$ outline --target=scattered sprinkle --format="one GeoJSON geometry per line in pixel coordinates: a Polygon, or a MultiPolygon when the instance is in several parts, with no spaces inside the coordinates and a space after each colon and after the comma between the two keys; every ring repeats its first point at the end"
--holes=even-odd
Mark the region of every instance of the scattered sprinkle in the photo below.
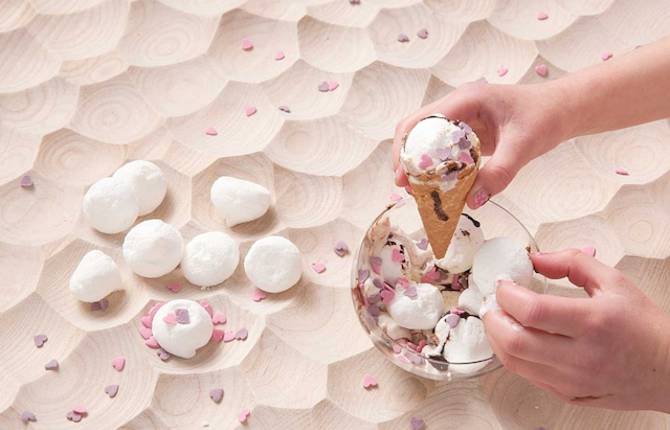
{"type": "Polygon", "coordinates": [[[276,61],[280,61],[284,59],[285,59],[285,55],[283,51],[277,51],[274,58],[276,61]]]}
{"type": "Polygon", "coordinates": [[[440,277],[440,275],[436,268],[434,267],[433,269],[429,271],[422,275],[421,279],[421,282],[430,283],[437,281],[440,277]]]}
{"type": "Polygon", "coordinates": [[[152,320],[155,315],[156,312],[162,307],[164,303],[162,302],[155,302],[149,310],[147,314],[149,318],[149,320],[152,320]]]}
{"type": "Polygon", "coordinates": [[[391,201],[396,202],[403,200],[403,196],[397,193],[391,193],[389,197],[391,201]]]}
{"type": "Polygon", "coordinates": [[[259,302],[267,298],[267,294],[263,291],[259,289],[255,289],[253,293],[252,294],[252,300],[256,302],[259,302]]]}
{"type": "Polygon", "coordinates": [[[328,82],[324,81],[322,81],[318,86],[318,90],[321,92],[326,92],[330,91],[328,82]]]}
{"type": "Polygon", "coordinates": [[[163,317],[163,320],[166,324],[171,325],[176,325],[177,323],[177,318],[175,314],[176,313],[170,312],[163,317]]]}
{"type": "Polygon", "coordinates": [[[214,328],[216,329],[213,329],[211,339],[216,342],[219,343],[223,340],[225,333],[223,330],[214,328]]]}
{"type": "Polygon", "coordinates": [[[410,38],[404,33],[399,33],[397,37],[397,41],[401,43],[406,43],[410,41],[410,38]]]}
{"type": "Polygon", "coordinates": [[[547,20],[549,17],[547,13],[543,12],[538,12],[536,16],[537,20],[542,21],[547,20]]]}
{"type": "Polygon", "coordinates": [[[393,290],[385,289],[380,293],[381,300],[383,304],[388,305],[392,302],[395,296],[395,292],[393,290]]]}
{"type": "Polygon", "coordinates": [[[378,383],[375,377],[371,375],[367,374],[363,377],[362,383],[363,387],[367,389],[373,388],[378,386],[378,383]]]}
{"type": "Polygon", "coordinates": [[[105,387],[104,391],[110,398],[114,398],[117,394],[119,389],[119,385],[117,384],[113,384],[106,387],[105,387]]]}
{"type": "Polygon", "coordinates": [[[422,419],[414,416],[410,418],[410,422],[411,430],[425,430],[426,426],[425,425],[425,421],[422,419]]]}
{"type": "Polygon", "coordinates": [[[152,336],[152,329],[142,326],[140,326],[139,331],[142,338],[146,340],[147,339],[152,336]]]}
{"type": "Polygon", "coordinates": [[[461,151],[457,160],[469,165],[474,163],[474,161],[469,151],[461,151]]]}
{"type": "Polygon", "coordinates": [[[251,40],[247,38],[243,38],[242,41],[242,49],[245,51],[249,51],[253,49],[254,47],[254,46],[251,40]]]}
{"type": "Polygon", "coordinates": [[[223,342],[226,343],[230,342],[234,340],[235,340],[235,332],[231,331],[225,331],[224,333],[223,342]]]}
{"type": "Polygon", "coordinates": [[[291,111],[289,107],[284,105],[282,105],[278,107],[279,110],[286,113],[291,113],[291,111]]]}
{"type": "Polygon", "coordinates": [[[211,318],[213,315],[213,309],[210,303],[206,300],[200,300],[199,303],[202,307],[203,306],[210,316],[211,318]]]}
{"type": "Polygon", "coordinates": [[[216,325],[219,324],[225,324],[227,320],[226,316],[221,312],[216,311],[218,312],[214,312],[213,316],[211,317],[212,321],[212,323],[216,325]]]}
{"type": "Polygon", "coordinates": [[[239,413],[238,418],[239,422],[241,423],[245,423],[249,417],[251,413],[249,409],[244,409],[239,413]]]}
{"type": "Polygon", "coordinates": [[[324,263],[320,262],[314,262],[311,264],[311,268],[317,273],[320,274],[326,271],[326,267],[324,263]]]}
{"type": "Polygon", "coordinates": [[[547,77],[549,72],[549,71],[548,67],[544,64],[537,64],[534,69],[537,75],[541,77],[547,77]]]}
{"type": "Polygon", "coordinates": [[[34,422],[38,421],[34,413],[30,411],[25,411],[21,413],[21,420],[22,422],[27,424],[29,422],[34,422]]]}
{"type": "Polygon", "coordinates": [[[345,242],[340,240],[335,244],[334,249],[335,254],[339,256],[340,257],[345,257],[350,252],[348,246],[345,242]]]}
{"type": "Polygon", "coordinates": [[[48,339],[48,337],[47,336],[43,334],[39,334],[39,335],[34,336],[34,343],[37,348],[41,348],[48,339]]]}
{"type": "Polygon", "coordinates": [[[157,353],[157,356],[163,361],[167,361],[171,356],[169,353],[161,348],[159,348],[156,353],[157,353]]]}
{"type": "Polygon", "coordinates": [[[609,51],[606,51],[602,53],[601,56],[602,61],[606,61],[612,58],[613,57],[613,53],[609,51]]]}
{"type": "Polygon", "coordinates": [[[422,154],[420,158],[420,160],[418,164],[418,167],[422,169],[427,169],[433,166],[433,159],[427,154],[422,154]]]}
{"type": "Polygon", "coordinates": [[[379,256],[371,256],[369,259],[369,263],[372,269],[375,274],[381,274],[382,260],[379,256]]]}
{"type": "Polygon", "coordinates": [[[179,293],[183,288],[183,284],[176,282],[168,284],[167,283],[166,287],[168,290],[174,293],[179,293]]]}
{"type": "Polygon", "coordinates": [[[209,127],[205,129],[205,134],[209,136],[217,136],[218,134],[217,130],[216,129],[212,127],[209,127]]]}
{"type": "Polygon", "coordinates": [[[367,307],[367,311],[371,316],[376,317],[380,315],[380,310],[377,304],[372,304],[367,307]]]}
{"type": "MultiPolygon", "coordinates": [[[[189,324],[190,322],[190,315],[188,310],[184,308],[177,308],[179,309],[175,309],[174,313],[176,317],[176,322],[179,324],[189,324]]],[[[211,314],[210,317],[211,319],[211,314]]]]}
{"type": "Polygon", "coordinates": [[[420,29],[417,33],[417,37],[418,37],[421,39],[427,39],[429,33],[427,29],[423,28],[424,29],[420,29]]]}
{"type": "Polygon", "coordinates": [[[245,328],[240,328],[235,334],[235,339],[244,341],[245,340],[247,339],[248,335],[248,330],[245,328]]]}
{"type": "Polygon", "coordinates": [[[100,300],[95,302],[91,302],[90,307],[91,311],[105,311],[109,306],[109,302],[107,298],[104,298],[100,300]]]}
{"type": "Polygon", "coordinates": [[[358,274],[358,278],[359,282],[363,283],[364,282],[369,278],[369,270],[365,269],[359,269],[358,274]]]}
{"type": "Polygon", "coordinates": [[[629,176],[630,174],[626,169],[622,168],[617,168],[616,167],[615,172],[617,175],[625,176],[629,176]]]}
{"type": "Polygon", "coordinates": [[[141,317],[141,322],[143,326],[147,328],[151,328],[152,326],[153,315],[148,314],[141,317]]]}
{"type": "Polygon", "coordinates": [[[210,389],[209,395],[210,399],[217,404],[221,402],[224,396],[224,390],[220,388],[210,389]]]}
{"type": "Polygon", "coordinates": [[[112,361],[112,367],[119,372],[123,370],[125,366],[126,361],[125,357],[121,356],[117,356],[119,357],[115,357],[112,361]]]}
{"type": "Polygon", "coordinates": [[[257,111],[256,107],[252,106],[246,106],[244,109],[245,114],[248,118],[249,117],[257,113],[257,111]]]}
{"type": "Polygon", "coordinates": [[[85,415],[87,414],[87,410],[85,406],[81,405],[78,405],[74,407],[72,411],[80,415],[85,415]]]}
{"type": "Polygon", "coordinates": [[[349,3],[352,5],[360,5],[360,0],[349,0],[349,3]]]}
{"type": "Polygon", "coordinates": [[[412,299],[416,299],[417,297],[417,291],[415,286],[413,285],[409,285],[404,291],[405,296],[406,296],[412,299]]]}
{"type": "Polygon", "coordinates": [[[329,91],[333,91],[337,89],[339,87],[339,83],[338,82],[333,80],[329,80],[328,82],[327,80],[328,85],[328,89],[329,91]]]}
{"type": "Polygon", "coordinates": [[[145,341],[145,345],[153,349],[158,349],[160,346],[156,340],[153,336],[151,336],[145,341]]]}
{"type": "Polygon", "coordinates": [[[70,421],[72,421],[76,423],[80,422],[83,417],[82,415],[77,413],[73,411],[69,411],[66,415],[66,418],[70,421]]]}
{"type": "Polygon", "coordinates": [[[405,260],[404,256],[398,247],[393,247],[392,249],[391,260],[394,262],[399,263],[403,263],[405,260]]]}
{"type": "Polygon", "coordinates": [[[448,324],[450,328],[454,328],[459,325],[460,319],[461,319],[459,315],[450,313],[446,316],[445,320],[447,324],[448,324]]]}
{"type": "Polygon", "coordinates": [[[505,76],[508,72],[508,68],[504,67],[505,66],[500,66],[497,70],[497,74],[500,78],[501,77],[505,76]]]}
{"type": "Polygon", "coordinates": [[[426,250],[429,244],[427,238],[422,238],[417,244],[416,246],[420,249],[422,250],[426,250]]]}
{"type": "Polygon", "coordinates": [[[59,368],[59,362],[55,359],[53,359],[48,362],[44,365],[45,370],[58,370],[59,368]]]}
{"type": "Polygon", "coordinates": [[[25,175],[21,177],[20,182],[20,187],[25,188],[29,188],[33,186],[34,184],[31,177],[29,175],[25,175]]]}

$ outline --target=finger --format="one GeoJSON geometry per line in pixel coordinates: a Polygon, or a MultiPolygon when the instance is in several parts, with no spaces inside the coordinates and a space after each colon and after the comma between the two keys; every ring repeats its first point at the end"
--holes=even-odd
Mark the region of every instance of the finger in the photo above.
{"type": "Polygon", "coordinates": [[[591,313],[591,300],[582,298],[570,298],[539,294],[524,287],[517,285],[513,281],[501,280],[496,291],[496,298],[499,305],[517,321],[526,327],[530,327],[550,333],[572,337],[576,337],[583,333],[584,321],[586,321],[591,313]]]}
{"type": "Polygon", "coordinates": [[[473,209],[480,207],[485,203],[493,196],[505,189],[515,176],[524,163],[523,158],[517,151],[516,146],[509,141],[498,144],[490,159],[480,168],[466,201],[469,207],[473,209]]]}
{"type": "Polygon", "coordinates": [[[395,182],[397,186],[402,187],[408,186],[409,184],[408,178],[405,172],[402,167],[398,166],[395,171],[395,182]]]}
{"type": "Polygon", "coordinates": [[[587,293],[592,296],[600,291],[603,286],[607,286],[610,283],[614,284],[618,283],[623,276],[620,272],[600,262],[594,258],[576,249],[569,249],[567,250],[550,253],[536,253],[531,255],[531,259],[533,263],[535,270],[551,279],[555,279],[567,277],[574,285],[584,288],[587,293]]]}
{"type": "Polygon", "coordinates": [[[486,333],[489,339],[494,339],[499,348],[507,354],[528,361],[548,365],[554,367],[562,367],[566,362],[566,356],[571,356],[574,349],[574,341],[568,337],[552,334],[521,326],[503,311],[494,311],[486,314],[484,318],[486,333]]]}

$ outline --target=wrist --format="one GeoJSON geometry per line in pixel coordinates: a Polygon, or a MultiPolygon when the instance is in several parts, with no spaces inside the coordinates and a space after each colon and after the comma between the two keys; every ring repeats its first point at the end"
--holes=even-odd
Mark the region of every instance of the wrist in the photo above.
{"type": "Polygon", "coordinates": [[[581,99],[582,97],[576,87],[576,83],[569,78],[565,78],[545,83],[543,91],[548,99],[552,101],[549,109],[549,113],[556,128],[555,132],[558,142],[562,142],[583,134],[583,124],[588,121],[587,117],[589,112],[584,107],[581,99]]]}

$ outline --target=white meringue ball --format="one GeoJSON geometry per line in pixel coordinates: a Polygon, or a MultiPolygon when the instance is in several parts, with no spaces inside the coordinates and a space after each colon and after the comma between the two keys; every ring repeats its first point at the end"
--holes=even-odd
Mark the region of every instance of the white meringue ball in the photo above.
{"type": "Polygon", "coordinates": [[[393,255],[393,249],[399,249],[398,245],[394,246],[390,246],[386,245],[380,250],[379,255],[382,261],[381,268],[381,272],[385,281],[391,285],[395,285],[398,279],[403,275],[403,271],[402,266],[400,262],[393,261],[392,257],[393,255]]]}
{"type": "Polygon", "coordinates": [[[269,208],[271,201],[271,196],[269,190],[258,184],[248,181],[232,177],[222,176],[213,183],[210,193],[210,198],[219,216],[225,219],[228,226],[232,227],[238,224],[248,222],[256,219],[262,216],[269,208]]]}
{"type": "Polygon", "coordinates": [[[109,234],[113,234],[121,232],[131,227],[137,218],[139,213],[139,208],[138,203],[129,185],[113,177],[109,177],[98,180],[87,191],[83,199],[83,213],[86,220],[93,228],[103,233],[109,234]]]}
{"type": "Polygon", "coordinates": [[[400,289],[397,290],[393,300],[387,307],[388,312],[393,319],[400,325],[408,329],[423,330],[433,329],[439,319],[444,313],[444,304],[441,293],[435,286],[425,283],[413,284],[416,288],[417,296],[414,298],[407,297],[400,289]]]}
{"type": "Polygon", "coordinates": [[[134,160],[122,166],[114,173],[113,177],[128,184],[132,189],[139,206],[139,216],[145,215],[155,210],[162,202],[165,197],[167,190],[167,181],[162,171],[156,164],[143,160],[134,160]]]}
{"type": "Polygon", "coordinates": [[[479,248],[484,242],[484,236],[480,227],[476,226],[470,218],[462,214],[451,241],[444,257],[436,261],[435,264],[442,269],[446,270],[450,273],[462,273],[468,270],[472,267],[474,255],[479,248]]]}
{"type": "Polygon", "coordinates": [[[290,288],[300,280],[302,273],[302,260],[300,250],[289,240],[280,236],[269,236],[255,242],[250,248],[244,260],[244,267],[248,277],[256,287],[267,292],[274,293],[282,292],[290,288]]]}
{"type": "MultiPolygon", "coordinates": [[[[469,363],[475,361],[485,360],[492,357],[493,353],[485,333],[484,323],[478,318],[472,316],[465,319],[462,318],[457,326],[450,331],[449,339],[445,345],[444,354],[444,358],[451,363],[469,363]]],[[[469,373],[474,372],[484,367],[489,362],[485,362],[465,365],[460,365],[450,366],[450,370],[465,373],[469,373]]]]}
{"type": "Polygon", "coordinates": [[[461,293],[458,298],[458,307],[473,315],[478,315],[481,306],[483,302],[484,298],[479,290],[477,286],[472,278],[471,274],[468,279],[468,288],[461,293]]]}
{"type": "Polygon", "coordinates": [[[73,295],[79,300],[85,302],[96,302],[102,299],[114,291],[123,289],[123,285],[119,268],[113,259],[101,251],[97,250],[92,250],[85,254],[72,274],[69,283],[69,288],[73,295]]]}
{"type": "Polygon", "coordinates": [[[524,244],[517,240],[509,237],[497,237],[486,241],[478,250],[473,258],[472,275],[474,280],[482,295],[487,296],[496,292],[496,279],[501,275],[506,275],[519,285],[529,286],[532,280],[533,272],[533,266],[524,244]]]}
{"type": "Polygon", "coordinates": [[[127,233],[123,243],[123,254],[124,258],[133,272],[143,277],[154,278],[162,276],[175,269],[181,261],[183,253],[183,240],[179,231],[173,226],[157,219],[140,222],[127,233]]]}
{"type": "Polygon", "coordinates": [[[204,307],[195,301],[182,299],[167,301],[156,313],[152,321],[152,331],[154,337],[162,349],[173,355],[183,358],[191,358],[196,355],[196,350],[207,344],[211,338],[213,330],[213,325],[210,315],[204,307]],[[185,324],[178,323],[174,324],[167,324],[164,319],[167,314],[175,311],[177,309],[187,309],[189,316],[189,322],[185,324]]]}
{"type": "Polygon", "coordinates": [[[192,284],[203,287],[210,287],[221,283],[231,276],[239,263],[239,249],[237,243],[227,234],[220,232],[208,232],[196,236],[187,244],[181,264],[182,271],[187,280],[192,284]]]}

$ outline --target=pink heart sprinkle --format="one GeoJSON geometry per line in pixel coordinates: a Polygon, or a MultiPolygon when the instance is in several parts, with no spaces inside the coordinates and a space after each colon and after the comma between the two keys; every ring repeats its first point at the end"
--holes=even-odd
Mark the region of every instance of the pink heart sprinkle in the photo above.
{"type": "Polygon", "coordinates": [[[245,423],[249,417],[251,413],[249,409],[244,409],[239,413],[238,418],[239,422],[241,423],[245,423]]]}
{"type": "Polygon", "coordinates": [[[155,314],[164,304],[164,302],[157,302],[153,304],[148,313],[148,314],[150,317],[152,320],[155,314]]]}
{"type": "Polygon", "coordinates": [[[311,268],[317,273],[320,274],[326,271],[326,265],[320,262],[314,262],[311,264],[311,268]]]}
{"type": "Polygon", "coordinates": [[[235,332],[231,331],[225,331],[224,333],[223,342],[226,343],[230,342],[234,340],[235,340],[235,332]]]}
{"type": "Polygon", "coordinates": [[[145,316],[141,317],[141,322],[143,326],[147,328],[151,328],[152,326],[153,315],[143,315],[145,316]]]}
{"type": "Polygon", "coordinates": [[[340,240],[341,241],[336,242],[335,246],[334,247],[334,252],[340,257],[345,257],[348,253],[349,255],[349,250],[348,246],[345,242],[340,240]]]}
{"type": "Polygon", "coordinates": [[[21,177],[20,182],[20,187],[25,188],[29,188],[33,186],[34,185],[32,179],[29,175],[25,175],[21,177]]]}
{"type": "Polygon", "coordinates": [[[500,66],[497,70],[497,74],[499,77],[503,77],[504,76],[508,73],[508,69],[506,67],[502,66],[500,66]]]}
{"type": "Polygon", "coordinates": [[[544,64],[537,64],[534,69],[537,75],[541,76],[542,77],[547,77],[549,72],[549,71],[548,67],[544,64]]]}
{"type": "Polygon", "coordinates": [[[434,269],[430,271],[425,273],[421,278],[421,282],[426,283],[431,283],[436,281],[439,280],[440,276],[439,272],[434,269]]]}
{"type": "Polygon", "coordinates": [[[119,389],[119,385],[115,384],[111,385],[109,385],[105,387],[104,391],[110,398],[114,398],[117,394],[119,389]]]}
{"type": "Polygon", "coordinates": [[[393,291],[385,289],[380,294],[382,303],[388,306],[393,300],[395,296],[395,294],[393,291]]]}
{"type": "Polygon", "coordinates": [[[371,375],[367,374],[363,376],[362,384],[365,389],[369,389],[378,386],[378,383],[375,377],[371,375]]]}
{"type": "Polygon", "coordinates": [[[74,412],[80,415],[85,415],[87,414],[87,410],[85,406],[81,405],[77,405],[71,410],[74,412]]]}
{"type": "Polygon", "coordinates": [[[622,168],[617,168],[616,167],[615,172],[617,175],[625,176],[629,176],[630,174],[626,169],[622,168]]]}
{"type": "Polygon", "coordinates": [[[82,418],[82,415],[78,414],[77,413],[73,411],[69,411],[66,415],[66,418],[70,421],[72,421],[76,423],[80,422],[82,418]]]}
{"type": "Polygon", "coordinates": [[[602,61],[606,61],[612,58],[613,57],[613,53],[609,51],[606,51],[602,53],[601,56],[602,61]]]}
{"type": "Polygon", "coordinates": [[[121,356],[117,357],[115,357],[112,361],[112,367],[119,372],[123,370],[125,366],[126,361],[125,357],[121,356]]]}
{"type": "Polygon", "coordinates": [[[211,339],[218,343],[222,341],[224,337],[225,333],[223,330],[214,328],[216,329],[213,329],[211,339]]]}
{"type": "Polygon", "coordinates": [[[178,293],[183,289],[183,285],[181,283],[175,282],[173,283],[167,284],[166,287],[169,290],[174,293],[178,293]]]}
{"type": "Polygon", "coordinates": [[[471,155],[468,151],[461,151],[459,155],[458,161],[460,161],[468,165],[475,163],[471,155]]]}
{"type": "Polygon", "coordinates": [[[255,114],[256,114],[257,110],[256,107],[252,106],[247,106],[244,108],[245,114],[248,118],[249,117],[255,114]]]}
{"type": "Polygon", "coordinates": [[[382,263],[382,259],[380,257],[376,256],[371,256],[369,259],[369,263],[374,273],[379,275],[381,272],[382,263]]]}
{"type": "Polygon", "coordinates": [[[253,293],[252,294],[252,300],[256,302],[259,302],[263,300],[268,297],[267,296],[266,293],[259,289],[255,289],[253,293]]]}
{"type": "Polygon", "coordinates": [[[214,312],[214,315],[210,318],[212,319],[212,323],[216,325],[219,324],[225,324],[227,320],[225,315],[223,313],[219,312],[214,312]]]}
{"type": "Polygon", "coordinates": [[[411,417],[410,421],[411,429],[412,430],[425,430],[425,423],[423,419],[416,417],[411,417]]]}
{"type": "Polygon", "coordinates": [[[276,61],[280,61],[284,59],[285,57],[285,55],[283,51],[277,51],[277,52],[274,57],[276,61]]]}
{"type": "Polygon", "coordinates": [[[140,326],[139,331],[142,338],[146,340],[147,339],[153,335],[152,330],[153,329],[142,326],[140,326]]]}
{"type": "Polygon", "coordinates": [[[213,315],[213,309],[210,303],[206,300],[201,300],[200,299],[199,304],[204,307],[207,312],[210,315],[210,319],[213,315]]]}
{"type": "Polygon", "coordinates": [[[171,325],[176,325],[177,323],[177,318],[174,312],[170,312],[163,317],[163,320],[166,324],[171,325]]]}
{"type": "Polygon", "coordinates": [[[397,202],[403,199],[403,196],[399,194],[395,193],[391,193],[389,197],[391,201],[396,202],[397,202]]]}
{"type": "Polygon", "coordinates": [[[324,81],[319,84],[318,89],[321,92],[326,92],[330,91],[328,82],[324,81]]]}
{"type": "Polygon", "coordinates": [[[406,43],[410,41],[409,37],[405,34],[404,33],[400,33],[397,37],[397,41],[401,43],[406,43]]]}
{"type": "Polygon", "coordinates": [[[218,134],[217,130],[216,129],[212,127],[209,127],[205,129],[205,134],[211,136],[217,136],[218,134]]]}
{"type": "Polygon", "coordinates": [[[247,38],[243,38],[242,41],[242,49],[246,51],[249,51],[253,49],[254,47],[254,46],[251,40],[247,38]]]}
{"type": "Polygon", "coordinates": [[[415,286],[411,285],[407,287],[404,292],[405,296],[409,297],[409,298],[413,299],[417,298],[417,291],[415,286]]]}
{"type": "Polygon", "coordinates": [[[152,335],[150,338],[145,341],[145,345],[153,349],[158,349],[160,346],[156,340],[152,335]]]}
{"type": "Polygon", "coordinates": [[[391,258],[393,262],[399,263],[403,263],[405,260],[404,256],[401,252],[399,248],[395,247],[392,250],[391,258]]]}
{"type": "Polygon", "coordinates": [[[420,353],[427,344],[427,342],[423,339],[421,339],[419,343],[416,347],[416,351],[420,353]]]}
{"type": "Polygon", "coordinates": [[[339,83],[338,82],[333,80],[328,80],[330,81],[327,81],[329,91],[333,91],[339,87],[339,83]]]}
{"type": "Polygon", "coordinates": [[[418,164],[418,167],[422,169],[427,169],[433,166],[434,163],[432,158],[427,154],[422,154],[420,158],[420,160],[418,164]]]}
{"type": "Polygon", "coordinates": [[[424,28],[424,29],[419,30],[417,33],[417,37],[418,37],[421,39],[427,39],[428,35],[429,35],[428,30],[424,28]]]}
{"type": "Polygon", "coordinates": [[[247,339],[248,335],[248,330],[245,328],[240,328],[235,334],[235,339],[243,341],[247,339]]]}
{"type": "Polygon", "coordinates": [[[542,21],[547,20],[549,17],[547,13],[543,12],[538,12],[536,18],[538,19],[536,20],[542,21]]]}
{"type": "Polygon", "coordinates": [[[48,339],[46,335],[42,334],[41,334],[34,336],[34,343],[37,348],[41,348],[48,339]]]}
{"type": "Polygon", "coordinates": [[[210,399],[216,403],[218,403],[217,404],[221,402],[224,396],[224,390],[220,388],[210,389],[209,395],[210,399]]]}

